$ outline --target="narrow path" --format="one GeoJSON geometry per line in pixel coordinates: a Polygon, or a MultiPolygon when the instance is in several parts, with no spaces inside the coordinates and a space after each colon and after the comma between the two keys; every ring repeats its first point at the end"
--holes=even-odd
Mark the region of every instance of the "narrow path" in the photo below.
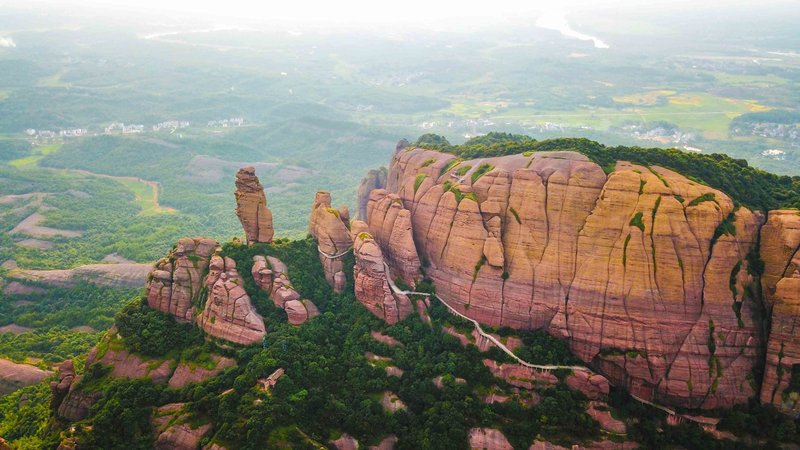
{"type": "Polygon", "coordinates": [[[102,178],[111,179],[122,182],[130,182],[139,183],[149,187],[152,193],[152,198],[151,202],[154,211],[161,212],[174,212],[174,208],[162,207],[159,203],[159,191],[160,183],[155,181],[146,180],[138,177],[130,176],[118,176],[96,173],[81,169],[60,169],[56,168],[56,170],[97,177],[102,178]]]}
{"type": "MultiPolygon", "coordinates": [[[[480,335],[490,341],[505,353],[522,365],[534,369],[546,371],[564,369],[594,373],[590,368],[583,366],[557,365],[543,365],[533,364],[523,360],[516,355],[502,343],[492,335],[485,332],[477,321],[464,315],[452,307],[443,299],[437,295],[432,295],[428,293],[404,290],[400,290],[392,280],[389,270],[389,266],[384,262],[385,269],[387,274],[387,279],[391,288],[395,293],[409,295],[418,295],[437,298],[447,309],[450,313],[472,323],[480,335]]],[[[641,398],[629,392],[629,394],[634,400],[662,411],[671,416],[676,416],[682,419],[704,425],[703,422],[691,416],[679,414],[674,410],[641,398]]]]}
{"type": "Polygon", "coordinates": [[[320,246],[318,245],[317,244],[317,249],[319,254],[329,259],[336,259],[341,257],[350,252],[350,251],[354,248],[350,247],[344,251],[338,254],[329,254],[321,250],[320,246]]]}

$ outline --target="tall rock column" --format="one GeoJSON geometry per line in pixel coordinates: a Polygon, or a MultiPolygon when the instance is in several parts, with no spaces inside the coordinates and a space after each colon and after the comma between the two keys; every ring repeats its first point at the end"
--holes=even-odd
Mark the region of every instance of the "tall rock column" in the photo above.
{"type": "Polygon", "coordinates": [[[410,286],[415,286],[421,277],[420,262],[413,236],[410,211],[404,208],[402,201],[396,194],[390,193],[383,189],[376,189],[371,192],[367,208],[367,223],[371,234],[379,244],[387,262],[402,280],[410,286]]]}
{"type": "Polygon", "coordinates": [[[236,212],[245,232],[247,243],[272,243],[274,232],[271,212],[267,206],[266,198],[263,187],[256,176],[254,167],[243,167],[236,174],[236,190],[235,194],[237,205],[236,212]]]}
{"type": "Polygon", "coordinates": [[[344,289],[346,281],[342,258],[352,245],[349,228],[349,212],[346,206],[342,206],[338,210],[331,207],[331,197],[329,192],[321,191],[316,194],[309,221],[309,232],[317,241],[319,248],[319,257],[325,273],[326,281],[333,287],[335,292],[340,293],[344,289]]]}
{"type": "Polygon", "coordinates": [[[765,367],[760,396],[761,402],[765,404],[770,403],[786,411],[800,412],[800,383],[795,380],[800,380],[800,210],[777,210],[768,212],[768,220],[761,230],[761,257],[764,262],[764,272],[762,278],[762,287],[765,303],[772,313],[771,328],[767,344],[765,367]]]}
{"type": "MultiPolygon", "coordinates": [[[[354,269],[355,281],[355,295],[357,300],[376,316],[391,324],[401,321],[410,315],[413,310],[410,300],[405,294],[393,292],[383,256],[380,247],[369,233],[361,232],[355,237],[354,248],[354,253],[356,261],[354,269]]],[[[363,223],[355,221],[353,227],[364,227],[363,223]]]]}
{"type": "Polygon", "coordinates": [[[382,189],[386,187],[386,184],[388,172],[384,166],[379,169],[371,169],[362,180],[358,188],[357,195],[358,216],[357,217],[359,220],[366,221],[368,216],[368,204],[371,192],[376,189],[382,189]]]}

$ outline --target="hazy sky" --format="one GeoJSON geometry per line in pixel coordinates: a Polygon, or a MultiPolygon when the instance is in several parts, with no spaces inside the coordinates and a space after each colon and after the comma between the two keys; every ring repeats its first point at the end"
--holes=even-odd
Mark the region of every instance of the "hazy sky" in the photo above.
{"type": "MultiPolygon", "coordinates": [[[[393,0],[388,1],[372,0],[267,0],[258,1],[245,0],[0,0],[0,7],[7,5],[22,7],[34,5],[51,7],[58,10],[89,10],[99,14],[111,10],[129,13],[139,13],[144,12],[162,14],[168,19],[178,20],[183,17],[194,16],[204,16],[216,19],[221,22],[228,21],[238,22],[275,21],[348,24],[440,24],[444,26],[485,22],[494,22],[538,17],[542,12],[578,12],[590,10],[633,12],[643,9],[685,10],[695,12],[711,9],[753,5],[753,0],[507,0],[393,0]]],[[[788,5],[798,0],[759,0],[758,5],[772,4],[788,5]]]]}

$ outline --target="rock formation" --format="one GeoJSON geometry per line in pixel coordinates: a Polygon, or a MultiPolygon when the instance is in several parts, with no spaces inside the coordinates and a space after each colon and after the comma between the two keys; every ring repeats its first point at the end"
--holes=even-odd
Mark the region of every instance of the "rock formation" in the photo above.
{"type": "Polygon", "coordinates": [[[153,308],[174,316],[179,322],[193,322],[196,313],[193,304],[203,285],[203,277],[208,267],[209,261],[218,244],[215,240],[206,238],[181,238],[174,249],[164,258],[158,261],[149,276],[146,286],[148,305],[153,308]]]}
{"type": "Polygon", "coordinates": [[[502,432],[496,429],[484,428],[472,428],[469,433],[469,448],[474,449],[499,450],[513,450],[513,448],[502,432]]]}
{"type": "MultiPolygon", "coordinates": [[[[369,209],[369,232],[376,242],[393,242],[393,215],[409,210],[411,234],[427,276],[434,281],[438,294],[461,312],[485,324],[526,329],[543,328],[558,337],[568,340],[574,353],[606,375],[613,384],[622,385],[641,397],[684,407],[716,408],[745,402],[755,394],[747,376],[758,363],[762,332],[757,283],[747,257],[756,244],[763,216],[735,205],[725,194],[663,168],[619,162],[610,174],[581,154],[568,151],[539,152],[463,161],[452,155],[418,148],[407,148],[394,154],[384,191],[374,192],[376,208],[369,209]],[[393,195],[399,199],[398,207],[376,207],[393,195]]],[[[394,273],[400,273],[398,261],[386,258],[394,273]]]]}
{"type": "Polygon", "coordinates": [[[576,370],[566,378],[565,383],[572,390],[582,392],[588,399],[599,399],[609,394],[610,390],[610,386],[608,380],[601,375],[585,371],[576,370]]]}
{"type": "Polygon", "coordinates": [[[371,192],[367,208],[367,222],[369,230],[381,230],[373,235],[380,246],[388,264],[396,270],[399,277],[410,286],[415,286],[421,275],[420,270],[420,261],[414,241],[411,222],[411,213],[403,207],[403,203],[397,195],[389,193],[381,188],[371,192]]]}
{"type": "Polygon", "coordinates": [[[371,169],[362,180],[357,191],[357,200],[358,210],[357,219],[364,221],[367,221],[367,207],[371,192],[376,189],[383,189],[386,185],[386,180],[388,172],[384,166],[379,169],[371,169]]]}
{"type": "Polygon", "coordinates": [[[51,372],[39,368],[28,364],[18,364],[8,360],[0,358],[0,395],[7,394],[28,385],[37,384],[51,375],[51,372]]]}
{"type": "Polygon", "coordinates": [[[211,355],[211,359],[214,365],[209,369],[198,365],[182,362],[177,365],[168,382],[169,387],[175,389],[180,389],[191,383],[200,383],[214,377],[227,368],[232,367],[236,365],[236,361],[232,359],[216,355],[211,355]]]}
{"type": "Polygon", "coordinates": [[[231,258],[214,255],[211,259],[209,266],[209,271],[204,283],[208,293],[204,309],[197,321],[201,328],[210,335],[236,343],[245,345],[260,343],[264,338],[266,331],[263,319],[257,312],[244,288],[244,281],[236,269],[235,261],[231,258]]]}
{"type": "Polygon", "coordinates": [[[800,412],[800,385],[791,381],[800,374],[800,335],[798,331],[800,324],[800,211],[794,210],[769,211],[768,220],[761,230],[761,257],[764,262],[764,271],[761,282],[765,302],[772,312],[771,328],[767,344],[765,370],[760,395],[761,403],[771,403],[785,410],[795,413],[800,412]]]}
{"type": "MultiPolygon", "coordinates": [[[[110,376],[117,378],[142,379],[147,378],[151,379],[155,384],[166,384],[170,378],[172,371],[171,365],[173,361],[169,359],[161,361],[152,361],[136,354],[133,354],[124,349],[115,349],[110,346],[106,350],[101,353],[97,345],[90,352],[87,358],[86,368],[97,362],[111,368],[110,376]]],[[[107,337],[116,335],[116,330],[113,326],[107,334],[107,337]]]]}
{"type": "Polygon", "coordinates": [[[193,426],[188,413],[185,410],[185,404],[181,403],[172,403],[157,408],[153,417],[152,423],[156,436],[154,447],[157,450],[196,450],[200,445],[202,439],[211,429],[211,424],[205,424],[193,426]]]}
{"type": "Polygon", "coordinates": [[[50,383],[51,391],[52,395],[51,400],[51,409],[56,412],[57,416],[70,421],[78,421],[86,418],[89,414],[91,406],[101,398],[102,392],[85,392],[79,388],[80,377],[76,376],[72,360],[66,360],[57,367],[59,374],[59,381],[50,383]]]}
{"type": "Polygon", "coordinates": [[[321,191],[316,194],[309,221],[309,233],[317,240],[320,261],[323,267],[327,283],[339,294],[343,291],[346,281],[342,259],[352,246],[352,239],[350,235],[349,211],[346,206],[342,206],[338,210],[331,207],[331,197],[329,192],[321,191]]]}
{"type": "Polygon", "coordinates": [[[354,244],[354,253],[356,262],[354,270],[355,288],[356,299],[361,303],[373,314],[391,324],[397,323],[410,315],[413,310],[410,300],[405,294],[393,292],[381,249],[369,233],[361,232],[356,238],[354,244]]]}
{"type": "Polygon", "coordinates": [[[289,279],[287,266],[276,257],[256,255],[253,259],[254,263],[251,272],[257,286],[269,293],[271,299],[276,306],[285,310],[287,314],[289,323],[293,325],[300,325],[310,319],[319,315],[319,310],[312,301],[300,299],[300,294],[293,288],[289,279]]]}
{"type": "Polygon", "coordinates": [[[236,213],[243,227],[248,244],[257,243],[272,243],[274,232],[271,212],[267,206],[266,198],[263,187],[256,176],[254,167],[243,167],[236,173],[236,190],[235,194],[237,206],[236,213]]]}
{"type": "Polygon", "coordinates": [[[529,390],[540,387],[547,387],[558,384],[559,380],[555,375],[547,371],[541,371],[515,363],[498,363],[491,359],[484,359],[483,363],[489,369],[493,376],[504,380],[511,385],[529,390]]]}

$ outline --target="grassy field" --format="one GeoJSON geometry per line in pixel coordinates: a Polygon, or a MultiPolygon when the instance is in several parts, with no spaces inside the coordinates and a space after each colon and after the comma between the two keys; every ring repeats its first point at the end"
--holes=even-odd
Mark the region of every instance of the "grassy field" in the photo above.
{"type": "Polygon", "coordinates": [[[33,148],[30,155],[25,157],[10,161],[8,164],[17,168],[26,168],[35,167],[41,159],[48,155],[55,153],[61,148],[61,144],[49,144],[33,148]]]}

